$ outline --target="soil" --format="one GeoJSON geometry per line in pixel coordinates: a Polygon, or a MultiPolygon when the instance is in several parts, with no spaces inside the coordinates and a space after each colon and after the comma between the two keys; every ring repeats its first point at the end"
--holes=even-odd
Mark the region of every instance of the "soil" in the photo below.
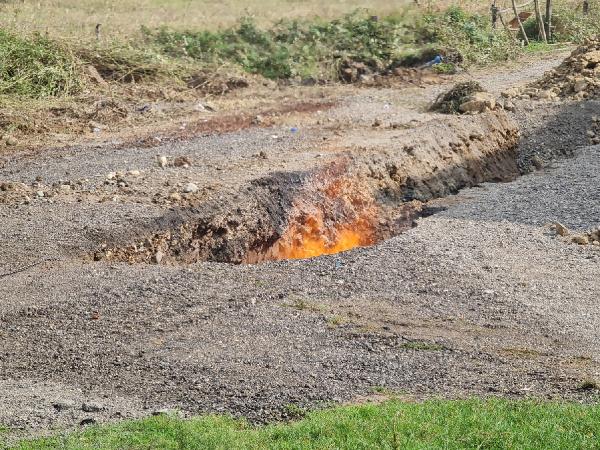
{"type": "MultiPolygon", "coordinates": [[[[586,130],[599,102],[515,100],[515,112],[499,110],[476,115],[450,116],[426,112],[428,106],[451,82],[421,86],[333,86],[315,107],[264,109],[269,121],[253,120],[241,127],[200,129],[178,138],[126,144],[123,140],[41,151],[15,151],[2,157],[0,175],[0,423],[10,429],[9,439],[77,427],[82,423],[122,420],[173,408],[185,415],[224,411],[257,422],[291,418],[291,404],[310,408],[362,399],[381,389],[411,398],[489,396],[595,400],[597,391],[581,388],[583,381],[599,377],[597,303],[600,286],[600,247],[576,245],[556,236],[547,224],[558,221],[580,232],[598,226],[600,146],[586,146],[586,130]],[[321,217],[328,230],[365,223],[376,244],[312,259],[274,261],[272,248],[293,227],[306,227],[308,216],[321,217]]],[[[451,81],[476,79],[493,94],[532,82],[561,60],[552,55],[509,67],[458,76],[451,81]]],[[[262,115],[254,109],[246,116],[262,115]]]]}

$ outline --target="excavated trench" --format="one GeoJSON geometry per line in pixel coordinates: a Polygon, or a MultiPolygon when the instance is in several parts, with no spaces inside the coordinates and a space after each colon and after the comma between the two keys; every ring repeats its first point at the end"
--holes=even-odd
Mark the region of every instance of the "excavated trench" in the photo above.
{"type": "Polygon", "coordinates": [[[236,263],[254,263],[273,260],[305,258],[341,252],[356,247],[373,245],[415,226],[417,218],[433,213],[427,204],[429,200],[455,193],[462,188],[488,181],[507,181],[517,177],[516,148],[519,136],[518,126],[502,111],[492,111],[472,116],[440,116],[418,127],[394,136],[385,147],[348,149],[320,166],[303,172],[279,172],[253,181],[231,196],[208,201],[198,206],[169,211],[152,226],[153,231],[131,244],[104,248],[95,253],[95,258],[140,263],[172,264],[205,261],[236,263]]]}

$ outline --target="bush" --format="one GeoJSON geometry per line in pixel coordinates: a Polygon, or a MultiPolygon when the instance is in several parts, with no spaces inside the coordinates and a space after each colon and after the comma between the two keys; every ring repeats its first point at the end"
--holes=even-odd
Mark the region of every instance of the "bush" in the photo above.
{"type": "Polygon", "coordinates": [[[505,61],[513,58],[522,50],[505,32],[492,29],[489,18],[483,15],[470,14],[458,7],[452,7],[442,13],[425,15],[421,21],[414,26],[414,31],[416,42],[425,45],[438,44],[457,49],[467,63],[485,64],[497,61],[505,61]]]}
{"type": "Polygon", "coordinates": [[[250,73],[257,73],[272,79],[298,77],[337,78],[337,69],[342,61],[348,60],[364,62],[370,66],[386,66],[401,55],[407,29],[395,18],[376,20],[359,11],[340,19],[329,22],[316,21],[311,23],[296,21],[281,22],[270,30],[259,29],[251,19],[243,19],[237,27],[216,32],[202,31],[179,31],[163,28],[154,32],[145,28],[144,32],[151,43],[155,44],[161,52],[172,56],[185,57],[206,63],[234,62],[250,73]]]}
{"type": "Polygon", "coordinates": [[[67,95],[77,92],[81,86],[81,79],[76,60],[70,52],[57,43],[37,34],[30,38],[22,38],[0,29],[0,94],[8,94],[36,98],[67,95]]]}

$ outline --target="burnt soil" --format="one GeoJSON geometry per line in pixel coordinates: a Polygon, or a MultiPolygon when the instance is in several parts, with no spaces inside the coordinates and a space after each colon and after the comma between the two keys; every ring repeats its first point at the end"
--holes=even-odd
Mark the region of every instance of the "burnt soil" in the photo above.
{"type": "MultiPolygon", "coordinates": [[[[0,352],[0,421],[17,437],[74,427],[86,418],[100,422],[145,416],[159,410],[176,409],[187,415],[223,411],[259,422],[290,418],[291,403],[309,408],[364,398],[382,390],[409,398],[485,396],[560,398],[592,401],[598,392],[578,389],[584,380],[598,378],[598,318],[594,313],[600,286],[600,252],[596,246],[579,246],[555,237],[547,225],[554,220],[581,231],[598,226],[600,147],[586,147],[586,132],[599,103],[516,101],[516,112],[495,111],[473,116],[447,116],[424,112],[446,85],[421,88],[344,88],[327,108],[282,117],[268,125],[175,140],[156,146],[107,144],[5,155],[0,170],[0,352]],[[306,226],[306,217],[318,215],[331,227],[366,221],[375,245],[314,259],[277,261],[271,249],[293,225],[306,226]],[[168,157],[168,167],[158,167],[156,155],[168,157]],[[183,193],[188,183],[196,184],[197,192],[183,193]]],[[[528,83],[556,64],[556,58],[545,58],[520,67],[468,75],[496,94],[515,85],[528,83]]]]}

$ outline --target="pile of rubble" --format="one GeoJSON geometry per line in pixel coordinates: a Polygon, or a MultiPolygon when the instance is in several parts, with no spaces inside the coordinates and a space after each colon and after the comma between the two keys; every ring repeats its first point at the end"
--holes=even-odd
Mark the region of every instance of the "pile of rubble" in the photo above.
{"type": "Polygon", "coordinates": [[[439,95],[438,97],[430,107],[430,110],[448,114],[474,114],[496,109],[497,103],[494,95],[484,91],[480,84],[472,81],[457,84],[450,90],[439,95]]]}
{"type": "Polygon", "coordinates": [[[553,222],[552,227],[558,235],[568,239],[572,242],[576,244],[583,245],[589,245],[589,244],[600,247],[600,228],[591,231],[580,233],[573,233],[565,226],[558,222],[553,222]]]}
{"type": "Polygon", "coordinates": [[[522,89],[512,89],[502,94],[506,97],[531,98],[541,99],[572,98],[578,100],[600,98],[600,39],[586,41],[584,45],[579,47],[555,69],[546,72],[542,78],[522,89]]]}

